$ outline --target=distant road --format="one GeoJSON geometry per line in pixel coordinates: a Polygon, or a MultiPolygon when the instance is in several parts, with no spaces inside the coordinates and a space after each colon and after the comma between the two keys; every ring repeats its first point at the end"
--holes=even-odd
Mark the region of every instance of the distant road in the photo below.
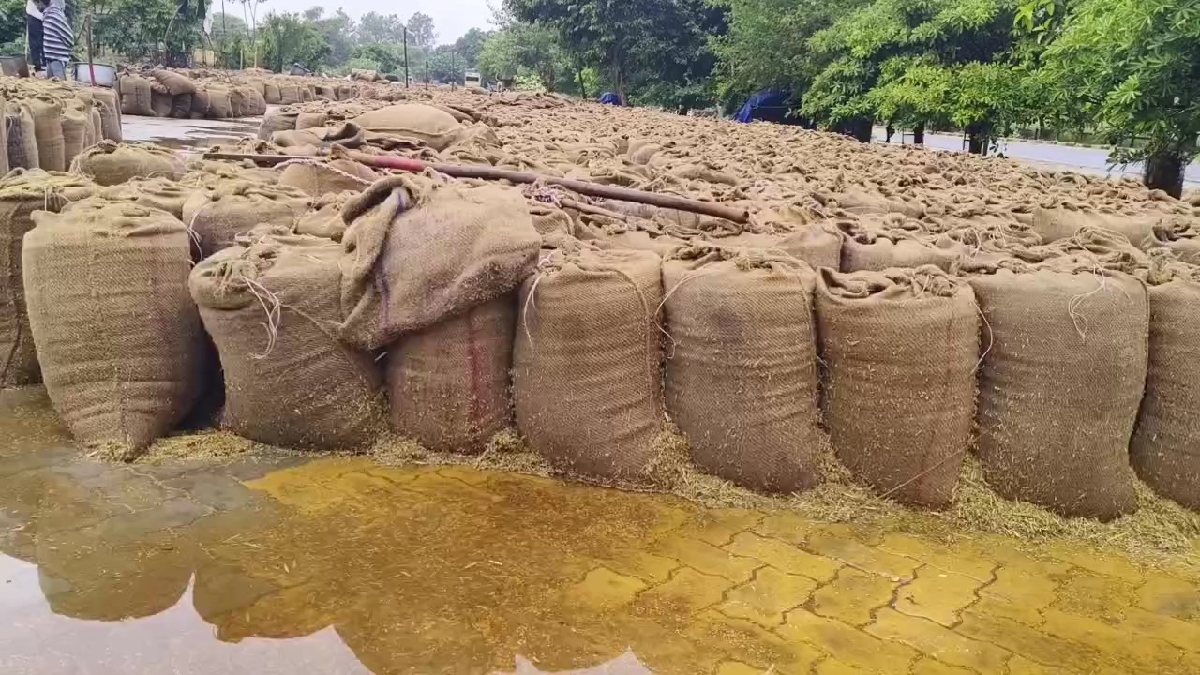
{"type": "MultiPolygon", "coordinates": [[[[1104,149],[1019,140],[1009,140],[1003,146],[1003,153],[1008,157],[1056,170],[1073,170],[1085,173],[1111,176],[1128,175],[1140,178],[1142,173],[1140,164],[1130,165],[1123,170],[1119,167],[1110,171],[1107,165],[1108,152],[1104,149]]],[[[926,146],[932,149],[958,152],[965,151],[962,136],[927,133],[925,139],[926,146]]],[[[1185,174],[1185,185],[1200,187],[1200,163],[1192,162],[1185,174]]],[[[882,128],[876,128],[874,142],[883,143],[886,134],[882,128]]],[[[893,144],[900,144],[900,131],[893,138],[893,144]]],[[[904,141],[911,144],[911,134],[907,134],[904,141]]]]}

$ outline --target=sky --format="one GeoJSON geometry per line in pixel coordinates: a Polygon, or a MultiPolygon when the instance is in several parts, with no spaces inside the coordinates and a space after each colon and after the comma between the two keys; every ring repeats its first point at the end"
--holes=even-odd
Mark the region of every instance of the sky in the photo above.
{"type": "MultiPolygon", "coordinates": [[[[340,7],[357,21],[364,14],[374,11],[381,14],[395,14],[405,21],[415,12],[420,11],[433,18],[439,44],[452,43],[471,28],[488,29],[491,16],[488,6],[489,0],[266,0],[258,10],[260,18],[271,11],[286,12],[299,12],[314,6],[321,6],[331,15],[340,7]]],[[[225,0],[230,15],[240,13],[240,4],[234,0],[225,0]]],[[[213,7],[219,11],[220,0],[213,0],[213,7]]],[[[497,5],[502,0],[490,0],[497,5]]]]}

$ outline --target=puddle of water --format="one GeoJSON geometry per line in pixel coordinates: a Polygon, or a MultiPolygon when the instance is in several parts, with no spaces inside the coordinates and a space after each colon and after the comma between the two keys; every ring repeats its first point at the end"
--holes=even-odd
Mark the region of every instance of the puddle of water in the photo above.
{"type": "Polygon", "coordinates": [[[1103,653],[1081,633],[1068,640],[1025,626],[978,643],[950,631],[993,586],[992,611],[1014,616],[1054,605],[1057,587],[1078,571],[1096,602],[1066,609],[1107,617],[1123,630],[1165,622],[1185,637],[1200,629],[1200,587],[1172,576],[1151,577],[1127,564],[1095,573],[1033,560],[988,540],[966,540],[952,548],[881,530],[816,524],[793,515],[707,509],[674,498],[568,485],[550,479],[449,467],[385,468],[365,458],[235,458],[220,461],[119,466],[94,463],[73,450],[40,390],[0,392],[0,545],[0,673],[425,673],[558,672],[621,673],[806,673],[851,664],[865,672],[908,673],[910,663],[972,666],[982,672],[1001,672],[1025,639],[1043,661],[1057,653],[1087,673],[1106,663],[1127,672],[1188,672],[1184,646],[1149,636],[1137,640],[1140,650],[1103,653]],[[1022,571],[1010,590],[996,571],[1005,564],[1022,571]],[[1122,598],[1117,616],[1102,598],[1122,598]],[[905,634],[905,620],[929,634],[905,634]]]}

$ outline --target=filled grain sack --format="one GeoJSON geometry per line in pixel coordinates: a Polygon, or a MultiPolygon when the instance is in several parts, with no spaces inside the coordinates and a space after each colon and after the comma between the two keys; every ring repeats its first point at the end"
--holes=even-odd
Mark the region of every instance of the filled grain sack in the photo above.
{"type": "Polygon", "coordinates": [[[238,118],[247,115],[246,111],[248,108],[246,97],[246,90],[239,87],[235,87],[229,90],[229,100],[230,104],[229,117],[238,118]]]}
{"type": "Polygon", "coordinates": [[[321,127],[325,125],[327,118],[326,112],[299,112],[296,119],[295,129],[299,130],[314,127],[321,127]]]}
{"type": "Polygon", "coordinates": [[[1044,243],[1051,243],[1073,237],[1082,228],[1089,227],[1100,228],[1125,235],[1135,245],[1140,246],[1148,239],[1153,237],[1154,226],[1164,220],[1166,214],[1150,213],[1131,215],[1078,211],[1061,208],[1050,209],[1038,207],[1033,209],[1032,220],[1032,231],[1040,235],[1044,243]]]}
{"type": "Polygon", "coordinates": [[[211,98],[207,89],[197,89],[192,95],[189,115],[191,119],[202,119],[209,114],[211,98]]]}
{"type": "Polygon", "coordinates": [[[669,415],[689,441],[693,462],[706,471],[748,488],[783,493],[802,491],[818,483],[819,459],[829,444],[819,426],[817,355],[814,333],[813,298],[815,275],[809,266],[778,251],[697,246],[679,249],[663,262],[665,329],[670,338],[665,370],[665,399],[669,415]]]}
{"type": "Polygon", "coordinates": [[[242,114],[247,117],[263,115],[267,112],[267,105],[261,92],[253,88],[248,87],[246,88],[238,88],[234,91],[242,91],[244,97],[243,110],[242,114]]]}
{"type": "Polygon", "coordinates": [[[47,171],[62,172],[67,170],[62,121],[63,107],[60,101],[48,96],[33,97],[21,100],[22,106],[26,108],[33,122],[38,154],[38,167],[47,171]]]}
{"type": "Polygon", "coordinates": [[[70,202],[86,198],[95,187],[79,176],[49,174],[39,170],[16,170],[0,179],[0,388],[31,384],[40,381],[36,351],[30,330],[22,278],[22,251],[24,236],[35,226],[31,216],[34,211],[56,212],[70,202]]]}
{"type": "Polygon", "coordinates": [[[152,86],[151,97],[151,101],[152,111],[154,116],[163,118],[170,117],[174,106],[174,99],[168,91],[161,85],[156,83],[152,86]]]}
{"type": "Polygon", "coordinates": [[[99,104],[93,104],[90,113],[90,119],[91,123],[87,130],[89,133],[85,142],[85,149],[94,145],[102,139],[102,126],[103,122],[101,117],[99,104]]]}
{"type": "Polygon", "coordinates": [[[932,264],[948,272],[952,265],[959,257],[959,248],[949,242],[937,242],[922,238],[908,231],[891,228],[878,228],[840,223],[846,236],[842,242],[840,256],[840,272],[881,271],[892,267],[911,268],[932,264]]]}
{"type": "Polygon", "coordinates": [[[176,72],[160,68],[153,71],[152,77],[165,87],[172,96],[178,96],[184,94],[194,94],[197,90],[196,84],[186,76],[176,72]]]}
{"type": "Polygon", "coordinates": [[[1149,308],[1144,284],[1128,275],[1103,269],[1099,264],[1064,259],[1033,265],[1010,263],[992,273],[969,277],[986,323],[977,418],[979,433],[978,450],[987,482],[1006,498],[1034,503],[1063,515],[1112,519],[1136,509],[1128,447],[1146,379],[1149,308]]]}
{"type": "Polygon", "coordinates": [[[833,223],[818,223],[820,224],[798,226],[793,232],[782,236],[776,247],[794,257],[807,263],[815,269],[825,267],[837,270],[840,266],[843,236],[833,223]]]}
{"type": "MultiPolygon", "coordinates": [[[[117,142],[121,142],[123,138],[120,115],[121,107],[116,94],[110,90],[97,88],[91,93],[96,100],[101,119],[100,134],[100,140],[109,140],[117,142]]],[[[147,90],[144,100],[148,103],[150,99],[149,93],[147,90]]],[[[151,115],[154,111],[147,105],[151,115]]]]}
{"type": "Polygon", "coordinates": [[[842,274],[827,268],[820,269],[816,296],[817,332],[824,372],[824,398],[825,418],[835,453],[855,478],[869,484],[878,494],[912,506],[942,508],[950,504],[967,448],[973,420],[979,345],[979,314],[970,285],[929,264],[918,268],[842,274]]]}
{"type": "Polygon", "coordinates": [[[61,126],[63,141],[63,148],[65,165],[64,170],[89,146],[87,139],[89,135],[94,136],[94,130],[90,130],[91,124],[90,114],[72,105],[67,105],[62,114],[61,126]]]}
{"type": "Polygon", "coordinates": [[[263,94],[265,103],[271,105],[277,105],[281,103],[281,97],[278,83],[271,81],[263,81],[263,94]]]}
{"type": "Polygon", "coordinates": [[[18,102],[14,101],[8,103],[5,110],[6,152],[9,170],[20,168],[29,169],[38,169],[39,165],[36,132],[32,118],[28,110],[18,102]]]}
{"type": "Polygon", "coordinates": [[[1200,347],[1200,266],[1159,259],[1149,279],[1148,294],[1150,311],[1146,389],[1130,446],[1131,463],[1137,474],[1157,493],[1200,512],[1200,444],[1196,441],[1200,433],[1200,365],[1197,361],[1200,347]]]}
{"type": "Polygon", "coordinates": [[[218,183],[213,191],[195,193],[184,205],[183,219],[196,236],[199,258],[207,257],[233,243],[236,235],[246,233],[259,226],[279,225],[289,229],[293,228],[297,218],[308,210],[309,200],[306,194],[294,188],[263,184],[244,180],[226,180],[218,183]]]}
{"type": "Polygon", "coordinates": [[[0,120],[0,169],[2,169],[0,176],[7,174],[10,168],[8,156],[8,138],[7,101],[2,97],[0,97],[0,114],[5,116],[3,120],[0,120]]]}
{"type": "Polygon", "coordinates": [[[156,112],[152,104],[152,86],[150,81],[136,75],[125,74],[119,79],[120,103],[120,112],[123,114],[139,116],[155,116],[156,112]]]}
{"type": "Polygon", "coordinates": [[[39,212],[32,216],[37,226],[24,237],[23,274],[32,331],[48,395],[75,438],[86,444],[113,444],[108,451],[123,457],[143,449],[176,426],[187,414],[200,393],[204,368],[203,333],[196,309],[185,287],[191,264],[186,227],[179,220],[164,212],[134,204],[92,198],[68,205],[60,214],[39,212]]]}
{"type": "Polygon", "coordinates": [[[209,100],[209,105],[206,116],[215,119],[226,119],[232,117],[232,108],[231,93],[229,89],[222,87],[208,87],[207,92],[209,100]]]}
{"type": "Polygon", "coordinates": [[[347,191],[360,192],[376,181],[380,176],[369,168],[355,161],[344,159],[339,159],[327,162],[303,159],[284,162],[278,181],[278,185],[294,187],[301,190],[312,197],[319,197],[326,194],[347,191]]]}
{"type": "Polygon", "coordinates": [[[368,131],[405,140],[421,142],[438,151],[444,150],[456,141],[464,127],[451,115],[431,106],[420,104],[400,104],[364,113],[352,120],[357,126],[368,131]]]}
{"type": "Polygon", "coordinates": [[[279,84],[279,103],[282,105],[290,105],[298,103],[302,101],[299,87],[295,84],[290,82],[283,82],[279,84]]]}
{"type": "Polygon", "coordinates": [[[194,99],[198,95],[194,93],[187,93],[185,94],[173,95],[171,99],[171,106],[169,116],[178,119],[190,119],[194,99]]]}
{"type": "Polygon", "coordinates": [[[347,226],[342,217],[342,210],[345,204],[357,194],[349,191],[340,193],[328,193],[314,199],[310,210],[298,219],[295,226],[295,233],[322,237],[340,242],[344,236],[347,226]]]}
{"type": "Polygon", "coordinates": [[[134,178],[103,190],[101,196],[111,201],[129,201],[165,211],[182,220],[184,204],[193,194],[203,189],[183,185],[166,177],[134,178]]]}
{"type": "Polygon", "coordinates": [[[104,141],[83,152],[73,163],[71,169],[88,177],[101,186],[111,186],[120,184],[137,177],[160,177],[176,180],[182,178],[186,170],[184,160],[172,151],[153,144],[128,144],[104,141]]]}
{"type": "Polygon", "coordinates": [[[512,417],[509,391],[516,313],[515,294],[509,294],[416,332],[406,334],[388,348],[385,360],[385,378],[392,428],[399,434],[416,440],[429,449],[443,452],[482,453],[492,435],[510,426],[512,417]]]}
{"type": "Polygon", "coordinates": [[[261,124],[257,135],[260,140],[270,140],[276,132],[292,130],[296,129],[296,124],[299,114],[298,112],[285,112],[280,110],[276,110],[267,113],[264,117],[261,124]]]}
{"type": "Polygon", "coordinates": [[[338,295],[341,249],[336,243],[314,237],[294,236],[286,237],[261,237],[223,250],[196,265],[187,283],[207,330],[216,345],[224,374],[226,396],[221,426],[254,441],[289,447],[337,450],[358,449],[373,442],[384,421],[380,397],[381,375],[373,354],[351,348],[337,340],[332,329],[340,317],[338,295]]]}
{"type": "Polygon", "coordinates": [[[350,225],[342,240],[346,250],[342,293],[343,321],[338,330],[341,339],[365,349],[382,349],[407,332],[419,330],[512,292],[533,271],[541,241],[534,227],[521,191],[490,184],[474,185],[438,178],[433,172],[422,175],[399,175],[380,180],[347,205],[342,215],[350,225]]]}
{"type": "Polygon", "coordinates": [[[561,469],[593,477],[638,480],[646,477],[657,458],[654,441],[664,427],[661,332],[654,317],[663,297],[660,257],[652,252],[631,250],[583,251],[572,252],[554,251],[543,260],[536,275],[526,280],[521,289],[513,364],[513,394],[517,425],[533,449],[561,469]]]}

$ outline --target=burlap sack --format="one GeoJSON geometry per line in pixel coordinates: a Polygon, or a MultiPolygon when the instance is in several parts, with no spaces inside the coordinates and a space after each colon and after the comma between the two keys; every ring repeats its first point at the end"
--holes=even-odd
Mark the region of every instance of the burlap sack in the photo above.
{"type": "Polygon", "coordinates": [[[100,195],[110,201],[128,201],[165,211],[182,220],[184,203],[200,188],[186,186],[164,177],[157,178],[134,178],[115,186],[104,189],[100,195]]]}
{"type": "Polygon", "coordinates": [[[100,186],[111,186],[120,184],[137,177],[160,177],[176,180],[181,179],[186,170],[184,161],[172,151],[152,144],[120,144],[110,141],[103,141],[77,157],[70,169],[89,177],[100,186]]]}
{"type": "Polygon", "coordinates": [[[840,268],[841,272],[872,271],[881,271],[891,268],[913,268],[925,265],[933,265],[947,272],[959,257],[958,246],[940,247],[936,241],[926,241],[905,231],[863,229],[845,237],[841,245],[840,268]]]}
{"type": "Polygon", "coordinates": [[[692,460],[704,470],[743,486],[773,492],[799,492],[818,483],[818,462],[829,442],[819,427],[817,356],[812,302],[815,276],[809,266],[779,252],[759,249],[739,250],[700,246],[680,249],[663,263],[665,326],[670,338],[665,370],[666,407],[670,415],[690,442],[692,460]]]}
{"type": "Polygon", "coordinates": [[[652,252],[628,250],[598,251],[582,250],[573,254],[555,250],[541,265],[538,273],[522,285],[514,350],[513,393],[517,424],[533,449],[561,469],[595,477],[637,479],[644,476],[657,457],[652,443],[663,428],[662,361],[661,334],[654,315],[662,300],[661,258],[652,252]]]}
{"type": "Polygon", "coordinates": [[[290,160],[284,167],[278,179],[278,185],[293,187],[301,190],[312,197],[319,197],[326,194],[348,191],[360,192],[368,187],[378,179],[379,175],[367,167],[357,162],[342,159],[326,162],[311,160],[290,160]]]}
{"type": "Polygon", "coordinates": [[[979,313],[970,287],[964,281],[950,276],[930,264],[919,268],[840,274],[828,268],[820,269],[816,305],[819,340],[824,371],[824,408],[834,452],[854,477],[871,485],[878,494],[912,506],[943,508],[951,503],[972,427],[979,348],[979,313]]]}
{"type": "Polygon", "coordinates": [[[48,96],[22,99],[21,103],[26,109],[33,121],[38,153],[38,167],[46,171],[63,172],[67,170],[62,123],[63,106],[59,101],[48,96]]]}
{"type": "Polygon", "coordinates": [[[492,435],[511,425],[509,385],[516,315],[516,300],[513,293],[426,328],[404,336],[387,350],[385,373],[392,427],[398,434],[415,439],[431,450],[446,452],[481,453],[492,435]]]}
{"type": "Polygon", "coordinates": [[[302,101],[299,87],[295,84],[290,82],[283,82],[279,84],[279,103],[282,105],[290,105],[298,103],[302,101]]]}
{"type": "Polygon", "coordinates": [[[89,148],[102,140],[102,119],[100,113],[99,104],[93,104],[90,114],[90,121],[91,123],[87,129],[88,133],[85,143],[85,148],[89,148]]]}
{"type": "Polygon", "coordinates": [[[264,115],[267,111],[267,104],[261,92],[251,88],[240,88],[234,91],[243,91],[244,98],[243,111],[243,115],[248,117],[264,115]]]}
{"type": "Polygon", "coordinates": [[[239,118],[247,114],[248,103],[246,98],[247,94],[246,89],[239,87],[235,87],[230,90],[230,108],[229,117],[239,118]]]}
{"type": "Polygon", "coordinates": [[[120,100],[120,113],[138,116],[155,116],[156,112],[152,104],[152,90],[150,81],[132,74],[123,74],[119,80],[120,100]]]}
{"type": "Polygon", "coordinates": [[[1016,273],[1009,269],[969,278],[986,321],[978,407],[979,451],[987,480],[1003,497],[1039,504],[1065,516],[1093,517],[1108,520],[1136,509],[1127,449],[1145,384],[1149,311],[1147,294],[1141,282],[1123,274],[1104,271],[1095,263],[1072,273],[1044,264],[1016,273]]]}
{"type": "Polygon", "coordinates": [[[277,238],[265,237],[244,246],[230,247],[196,265],[188,284],[206,328],[217,347],[225,378],[226,396],[222,425],[245,438],[280,446],[337,450],[360,448],[372,442],[380,430],[384,419],[380,396],[381,374],[372,354],[355,350],[337,341],[333,328],[340,316],[338,300],[340,246],[326,240],[309,237],[294,236],[277,238]]]}
{"type": "Polygon", "coordinates": [[[179,73],[164,69],[157,69],[152,73],[152,77],[165,87],[172,96],[178,96],[184,94],[192,94],[196,92],[197,88],[194,82],[187,77],[179,73]]]}
{"type": "Polygon", "coordinates": [[[214,191],[196,193],[184,204],[183,219],[197,237],[200,260],[234,243],[235,235],[249,232],[259,226],[281,226],[289,230],[293,228],[297,218],[309,209],[308,195],[294,188],[266,185],[244,180],[222,181],[214,191]]]}
{"type": "Polygon", "coordinates": [[[397,175],[379,181],[347,206],[342,216],[350,225],[342,241],[346,251],[342,292],[343,322],[339,327],[339,336],[349,343],[367,349],[379,349],[394,342],[404,333],[419,330],[514,291],[534,268],[541,240],[534,228],[524,198],[518,190],[489,184],[472,186],[456,181],[443,181],[431,173],[424,175],[397,175]]]}
{"type": "Polygon", "coordinates": [[[317,236],[341,242],[347,226],[342,217],[341,211],[347,201],[351,200],[355,194],[350,191],[340,193],[329,193],[314,199],[312,209],[296,220],[295,233],[317,236]]]}
{"type": "Polygon", "coordinates": [[[355,95],[353,86],[348,84],[339,84],[337,87],[337,98],[339,101],[352,99],[355,95]]]}
{"type": "Polygon", "coordinates": [[[267,113],[264,117],[257,135],[260,140],[271,140],[275,133],[282,131],[295,130],[299,112],[286,112],[277,110],[267,113]]]}
{"type": "Polygon", "coordinates": [[[152,111],[154,116],[163,118],[170,117],[174,106],[174,99],[164,87],[159,85],[151,90],[151,103],[152,111]]]}
{"type": "Polygon", "coordinates": [[[263,81],[263,94],[265,102],[270,105],[277,105],[281,103],[281,98],[279,86],[275,81],[263,81]]]}
{"type": "Polygon", "coordinates": [[[1196,440],[1200,435],[1200,366],[1196,358],[1200,349],[1200,267],[1172,262],[1151,279],[1148,291],[1150,313],[1146,389],[1130,445],[1131,463],[1137,474],[1157,493],[1200,512],[1200,445],[1196,440]]]}
{"type": "Polygon", "coordinates": [[[299,112],[296,118],[295,129],[299,130],[314,127],[321,127],[325,125],[328,116],[323,112],[299,112]]]}
{"type": "Polygon", "coordinates": [[[215,119],[226,119],[232,116],[232,107],[231,94],[230,90],[222,87],[209,87],[207,91],[209,98],[209,107],[206,116],[215,119]]]}
{"type": "Polygon", "coordinates": [[[9,172],[8,147],[8,125],[7,115],[8,105],[6,100],[0,96],[0,115],[6,116],[0,122],[0,167],[3,171],[1,175],[5,175],[9,172]]]}
{"type": "Polygon", "coordinates": [[[211,104],[211,97],[208,90],[204,89],[197,89],[192,95],[189,115],[191,119],[201,119],[207,117],[210,110],[211,104]]]}
{"type": "Polygon", "coordinates": [[[27,171],[16,170],[0,179],[0,388],[31,384],[40,381],[36,352],[30,331],[22,280],[22,248],[24,235],[33,228],[32,212],[40,210],[56,212],[71,200],[83,198],[92,188],[88,182],[76,176],[53,176],[38,170],[27,171]]]}
{"type": "Polygon", "coordinates": [[[63,143],[63,151],[65,164],[64,170],[71,165],[75,158],[79,156],[88,145],[87,136],[95,132],[88,130],[91,124],[90,115],[81,110],[69,105],[62,113],[61,128],[63,143]]]}
{"type": "Polygon", "coordinates": [[[28,110],[17,101],[7,103],[5,115],[6,143],[6,153],[8,164],[10,170],[19,168],[32,169],[39,169],[39,161],[35,128],[28,110]]]}
{"type": "Polygon", "coordinates": [[[843,237],[840,231],[831,222],[813,225],[799,226],[794,233],[786,235],[778,242],[777,247],[792,256],[807,263],[815,269],[825,267],[836,270],[840,267],[843,237]]]}
{"type": "Polygon", "coordinates": [[[1066,209],[1049,209],[1037,207],[1033,209],[1032,230],[1041,236],[1044,243],[1048,244],[1074,236],[1081,228],[1090,227],[1105,229],[1125,235],[1135,245],[1140,245],[1153,235],[1153,227],[1164,219],[1164,215],[1151,213],[1133,216],[1075,211],[1066,209]]]}
{"type": "MultiPolygon", "coordinates": [[[[123,138],[120,115],[121,108],[116,95],[113,91],[105,89],[95,89],[93,94],[98,106],[101,120],[100,133],[100,140],[109,140],[117,142],[121,142],[123,138]]],[[[154,110],[148,105],[150,98],[148,90],[143,100],[147,103],[146,109],[152,114],[154,110]]]]}
{"type": "Polygon", "coordinates": [[[452,115],[431,106],[420,104],[400,104],[365,113],[351,120],[359,127],[368,131],[408,140],[421,142],[438,151],[444,150],[455,142],[463,127],[452,115]]]}
{"type": "Polygon", "coordinates": [[[32,216],[37,226],[24,237],[23,268],[30,323],[49,397],[75,438],[84,443],[116,443],[139,451],[172,429],[189,412],[199,393],[203,368],[203,333],[195,307],[185,288],[190,265],[186,227],[177,219],[164,212],[129,203],[110,203],[97,197],[71,204],[59,214],[39,212],[32,216]]]}
{"type": "Polygon", "coordinates": [[[169,116],[178,119],[187,119],[191,117],[191,111],[194,99],[197,94],[191,93],[173,95],[171,101],[172,101],[169,116]]]}

